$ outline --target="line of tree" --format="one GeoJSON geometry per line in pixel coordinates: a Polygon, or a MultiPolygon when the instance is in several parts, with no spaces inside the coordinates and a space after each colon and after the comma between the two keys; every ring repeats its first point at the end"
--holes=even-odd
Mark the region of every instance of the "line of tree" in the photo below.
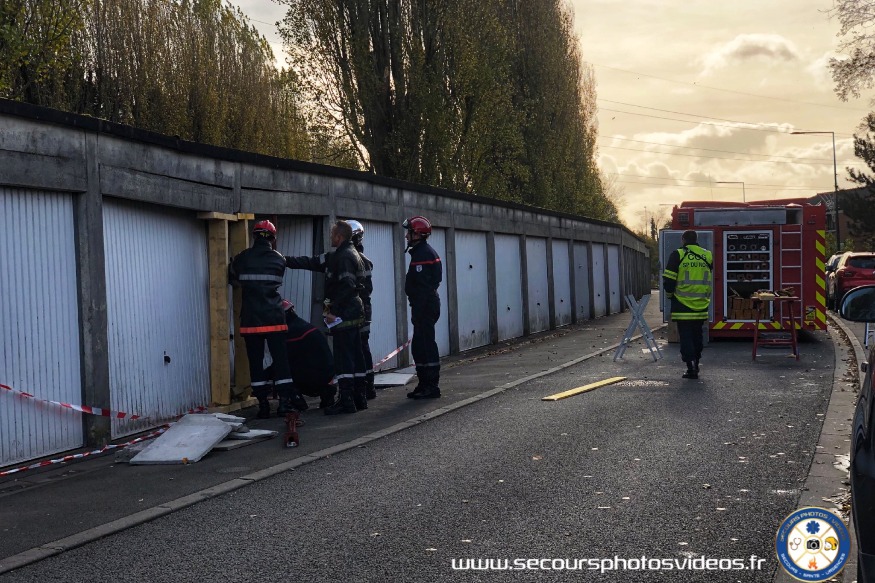
{"type": "Polygon", "coordinates": [[[314,156],[301,109],[295,76],[288,70],[277,70],[270,46],[239,10],[212,0],[4,0],[0,5],[0,96],[110,120],[194,141],[287,157],[310,159],[314,156]]]}
{"type": "Polygon", "coordinates": [[[111,120],[191,140],[273,155],[370,170],[380,175],[610,220],[618,220],[617,210],[596,167],[595,81],[591,70],[583,66],[570,10],[559,0],[283,0],[289,8],[280,28],[288,55],[288,68],[277,68],[270,46],[239,10],[216,0],[4,0],[0,5],[0,96],[111,120]]]}
{"type": "Polygon", "coordinates": [[[281,0],[289,9],[279,28],[293,66],[312,105],[310,123],[327,133],[336,132],[355,144],[362,164],[377,174],[607,219],[617,220],[617,210],[605,192],[595,162],[595,83],[592,72],[582,64],[571,12],[558,0],[281,0]]]}

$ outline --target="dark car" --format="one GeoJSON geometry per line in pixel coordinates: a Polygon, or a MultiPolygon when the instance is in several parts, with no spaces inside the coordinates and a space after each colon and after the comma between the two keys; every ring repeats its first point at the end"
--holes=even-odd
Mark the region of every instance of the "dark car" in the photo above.
{"type": "MultiPolygon", "coordinates": [[[[859,553],[857,583],[875,583],[875,434],[873,434],[873,405],[873,376],[875,376],[875,343],[871,343],[866,360],[860,364],[863,380],[853,419],[850,451],[851,506],[855,527],[859,553]]],[[[875,322],[875,285],[866,285],[847,292],[841,304],[840,314],[845,319],[857,322],[875,322]]]]}
{"type": "Polygon", "coordinates": [[[847,252],[840,256],[833,271],[827,270],[827,298],[828,306],[837,310],[845,293],[850,289],[864,285],[875,284],[875,253],[869,252],[847,252]]]}

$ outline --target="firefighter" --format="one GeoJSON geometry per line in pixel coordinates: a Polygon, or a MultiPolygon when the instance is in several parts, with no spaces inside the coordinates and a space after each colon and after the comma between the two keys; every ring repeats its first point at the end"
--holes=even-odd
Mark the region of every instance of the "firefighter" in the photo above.
{"type": "Polygon", "coordinates": [[[431,223],[423,216],[414,216],[404,221],[402,225],[406,231],[405,237],[407,244],[405,251],[410,253],[410,262],[405,282],[405,291],[411,307],[411,318],[413,326],[412,353],[416,366],[418,381],[417,387],[406,396],[414,399],[429,398],[439,398],[441,394],[439,386],[440,368],[440,360],[435,335],[435,325],[440,315],[440,300],[437,290],[442,280],[442,270],[441,259],[427,241],[432,231],[431,223]]]}
{"type": "Polygon", "coordinates": [[[697,379],[703,345],[703,324],[707,321],[712,291],[712,273],[713,265],[711,252],[697,245],[697,233],[690,229],[682,234],[682,247],[671,255],[663,272],[663,282],[667,297],[671,299],[671,318],[677,325],[680,342],[680,350],[682,359],[688,366],[682,377],[686,379],[697,379]]]}
{"type": "Polygon", "coordinates": [[[234,257],[229,266],[229,282],[242,288],[242,305],[240,313],[240,332],[244,338],[249,364],[252,390],[259,403],[258,418],[270,418],[270,408],[268,398],[270,383],[263,366],[265,342],[274,363],[276,379],[275,385],[280,398],[280,411],[292,410],[305,411],[308,407],[305,399],[294,389],[284,345],[287,327],[278,289],[282,285],[285,268],[285,258],[275,250],[277,228],[267,219],[255,223],[253,230],[254,241],[252,246],[234,257]]]}
{"type": "Polygon", "coordinates": [[[361,258],[352,243],[352,228],[346,221],[338,220],[331,229],[330,238],[334,251],[311,257],[285,257],[285,265],[291,269],[304,269],[325,272],[325,285],[324,320],[333,339],[335,373],[340,392],[339,398],[335,404],[325,409],[325,415],[356,412],[367,408],[364,360],[361,350],[360,329],[364,321],[364,308],[359,294],[365,270],[361,258]],[[356,371],[360,371],[360,376],[356,377],[356,371]]]}
{"type": "Polygon", "coordinates": [[[282,304],[285,311],[285,320],[288,327],[286,338],[286,350],[291,374],[296,389],[305,396],[320,397],[320,408],[327,408],[334,403],[335,388],[333,384],[334,378],[333,356],[326,339],[312,324],[298,316],[292,303],[283,299],[282,304]]]}
{"type": "Polygon", "coordinates": [[[362,288],[359,295],[363,302],[364,316],[364,324],[360,330],[361,348],[364,361],[367,400],[377,397],[374,382],[373,359],[369,344],[370,326],[372,319],[372,310],[371,297],[373,290],[372,275],[373,263],[364,253],[363,239],[364,235],[364,226],[356,220],[350,220],[349,223],[352,228],[352,241],[361,258],[365,268],[362,288]]]}

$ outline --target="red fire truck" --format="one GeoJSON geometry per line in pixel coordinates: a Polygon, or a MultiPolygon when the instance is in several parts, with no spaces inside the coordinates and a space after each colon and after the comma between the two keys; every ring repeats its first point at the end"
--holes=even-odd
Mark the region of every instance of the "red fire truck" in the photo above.
{"type": "Polygon", "coordinates": [[[826,328],[825,283],[825,206],[810,204],[805,198],[779,201],[760,201],[751,203],[701,202],[683,202],[672,210],[672,230],[663,230],[660,235],[660,257],[663,267],[669,254],[680,247],[681,234],[686,230],[698,231],[700,245],[712,251],[714,260],[713,273],[714,281],[709,328],[711,337],[753,337],[757,307],[766,311],[760,313],[760,329],[780,326],[777,322],[769,322],[773,315],[771,302],[755,303],[750,298],[755,292],[789,290],[801,299],[801,319],[798,304],[796,308],[797,326],[807,330],[822,330],[826,328]]]}

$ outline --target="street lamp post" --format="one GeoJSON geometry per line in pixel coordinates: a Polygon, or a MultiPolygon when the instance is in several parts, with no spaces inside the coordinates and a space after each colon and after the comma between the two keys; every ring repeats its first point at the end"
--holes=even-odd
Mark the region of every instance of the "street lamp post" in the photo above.
{"type": "Polygon", "coordinates": [[[819,134],[824,135],[828,134],[832,136],[833,157],[834,167],[834,213],[836,240],[837,251],[841,251],[840,221],[839,216],[840,209],[839,200],[839,190],[837,176],[836,145],[835,147],[835,132],[831,131],[792,131],[791,135],[819,134]]]}
{"type": "Polygon", "coordinates": [[[745,183],[742,181],[717,181],[716,184],[740,184],[742,185],[743,195],[743,202],[747,203],[746,202],[746,198],[745,183]]]}

